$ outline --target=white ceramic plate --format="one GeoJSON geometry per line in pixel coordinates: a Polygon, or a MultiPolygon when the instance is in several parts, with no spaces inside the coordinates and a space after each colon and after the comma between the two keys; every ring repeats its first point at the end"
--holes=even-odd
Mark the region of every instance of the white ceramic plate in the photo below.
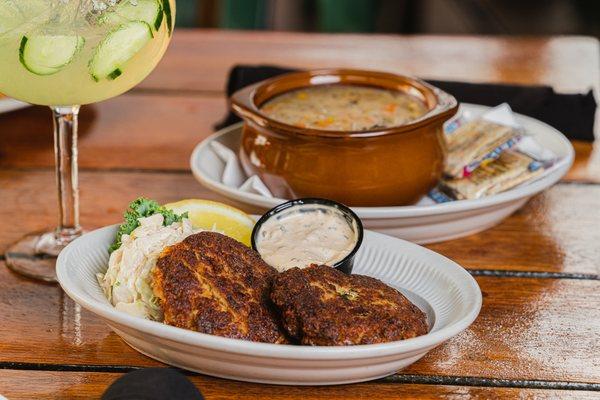
{"type": "Polygon", "coordinates": [[[4,97],[0,94],[0,114],[11,111],[19,109],[30,106],[30,104],[13,99],[8,97],[4,97]]]}
{"type": "Polygon", "coordinates": [[[171,365],[214,376],[246,381],[280,384],[309,385],[327,385],[365,381],[389,375],[415,362],[432,349],[468,327],[478,315],[482,300],[480,289],[469,273],[452,261],[438,254],[414,244],[366,230],[363,244],[356,257],[354,273],[373,276],[400,290],[427,315],[431,331],[426,335],[402,341],[371,345],[322,347],[268,344],[226,338],[190,331],[135,317],[116,310],[109,304],[96,280],[96,273],[105,271],[108,259],[107,249],[114,239],[117,225],[103,228],[86,234],[69,245],[60,253],[57,263],[57,277],[64,291],[77,303],[100,317],[133,348],[148,356],[171,365]]]}
{"type": "MultiPolygon", "coordinates": [[[[555,129],[541,121],[515,113],[516,119],[539,144],[553,151],[560,159],[551,172],[538,180],[517,187],[502,193],[475,200],[465,200],[433,205],[423,205],[388,207],[352,207],[366,228],[417,243],[430,243],[453,239],[475,233],[489,228],[497,224],[526,203],[529,198],[551,186],[563,177],[573,163],[574,151],[568,139],[555,129]]],[[[220,177],[223,171],[223,164],[210,149],[210,141],[218,141],[232,149],[239,149],[241,134],[241,123],[224,129],[214,134],[196,146],[190,158],[191,169],[196,179],[206,187],[235,201],[267,209],[286,201],[286,199],[271,198],[241,191],[220,182],[220,177]]],[[[491,109],[488,107],[463,103],[460,109],[475,114],[481,114],[491,109]]]]}

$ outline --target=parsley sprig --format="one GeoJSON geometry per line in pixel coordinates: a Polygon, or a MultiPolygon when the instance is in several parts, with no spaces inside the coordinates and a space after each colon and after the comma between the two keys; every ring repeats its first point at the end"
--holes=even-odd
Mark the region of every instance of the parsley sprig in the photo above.
{"type": "Polygon", "coordinates": [[[142,197],[140,197],[129,204],[128,209],[124,214],[124,223],[121,224],[119,228],[114,242],[109,248],[109,254],[120,247],[122,243],[121,241],[123,234],[129,234],[140,225],[139,218],[149,217],[150,216],[159,213],[163,215],[164,219],[163,225],[168,226],[175,222],[179,222],[184,218],[188,217],[187,212],[181,215],[176,214],[171,210],[167,209],[156,202],[156,201],[142,197]]]}

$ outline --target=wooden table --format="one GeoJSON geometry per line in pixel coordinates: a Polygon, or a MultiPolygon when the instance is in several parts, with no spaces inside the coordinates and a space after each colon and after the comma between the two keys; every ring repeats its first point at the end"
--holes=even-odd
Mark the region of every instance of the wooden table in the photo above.
{"type": "MultiPolygon", "coordinates": [[[[563,181],[539,196],[495,228],[473,236],[428,247],[459,262],[473,273],[482,289],[484,301],[480,316],[469,329],[431,352],[420,361],[393,376],[374,382],[347,386],[298,388],[243,383],[191,374],[208,399],[229,398],[447,398],[600,398],[600,151],[596,146],[576,142],[577,157],[574,167],[563,181]]],[[[414,74],[422,77],[476,81],[549,84],[563,91],[583,91],[591,87],[598,93],[600,55],[597,40],[582,37],[530,38],[422,37],[323,35],[178,30],[161,65],[143,84],[123,96],[82,109],[80,147],[82,222],[89,229],[117,222],[128,202],[141,194],[163,202],[192,197],[225,200],[199,185],[188,171],[188,157],[194,145],[212,132],[211,127],[227,110],[223,90],[228,69],[236,63],[269,63],[298,67],[354,66],[414,74]]],[[[0,278],[0,393],[10,398],[97,398],[109,383],[128,370],[160,364],[132,350],[102,322],[70,300],[58,286],[37,283],[13,274],[1,265],[0,278]]],[[[40,106],[0,116],[0,250],[27,232],[53,225],[56,217],[50,112],[40,106]]]]}

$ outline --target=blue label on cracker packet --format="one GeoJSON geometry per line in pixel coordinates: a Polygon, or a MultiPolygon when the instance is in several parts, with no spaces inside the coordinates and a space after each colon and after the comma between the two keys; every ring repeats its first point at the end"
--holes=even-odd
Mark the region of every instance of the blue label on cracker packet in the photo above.
{"type": "Polygon", "coordinates": [[[446,134],[450,134],[457,130],[460,126],[464,124],[464,119],[463,117],[459,117],[448,123],[446,125],[444,129],[446,134]]]}
{"type": "Polygon", "coordinates": [[[517,136],[508,140],[508,141],[502,144],[487,154],[482,158],[474,161],[465,166],[463,172],[463,176],[468,176],[476,169],[480,166],[488,163],[494,160],[498,159],[502,152],[512,147],[519,141],[521,137],[517,136]]]}
{"type": "Polygon", "coordinates": [[[538,161],[532,161],[529,165],[528,167],[529,171],[533,172],[538,170],[543,167],[543,163],[538,161]]]}
{"type": "Polygon", "coordinates": [[[428,195],[434,202],[438,203],[442,203],[451,202],[455,200],[453,199],[444,193],[442,192],[436,187],[429,192],[428,195]]]}

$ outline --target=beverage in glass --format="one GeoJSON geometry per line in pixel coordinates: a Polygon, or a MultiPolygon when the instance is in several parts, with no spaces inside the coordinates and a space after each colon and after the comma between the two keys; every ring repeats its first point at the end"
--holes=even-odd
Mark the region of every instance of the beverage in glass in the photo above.
{"type": "Polygon", "coordinates": [[[171,39],[175,14],[175,0],[0,0],[0,92],[20,100],[34,104],[51,106],[54,122],[56,173],[59,203],[58,228],[45,232],[29,234],[11,246],[5,253],[6,264],[13,270],[33,278],[55,281],[54,265],[55,258],[62,248],[81,234],[79,219],[77,152],[77,119],[80,106],[114,97],[135,86],[151,72],[162,57],[171,39]]]}

